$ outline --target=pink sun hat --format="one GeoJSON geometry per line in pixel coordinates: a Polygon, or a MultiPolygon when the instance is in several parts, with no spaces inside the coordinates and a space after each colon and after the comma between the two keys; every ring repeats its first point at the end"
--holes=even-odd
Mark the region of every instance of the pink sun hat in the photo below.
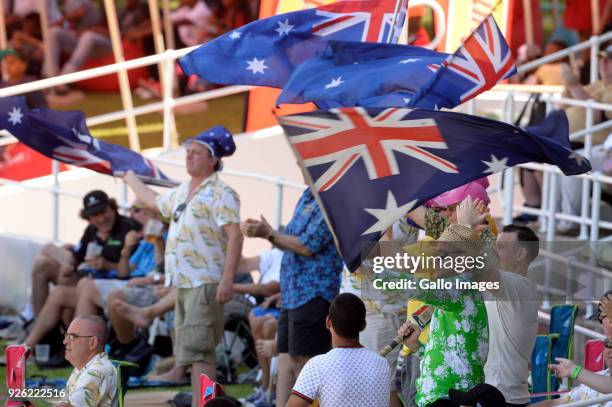
{"type": "Polygon", "coordinates": [[[487,206],[490,202],[486,189],[489,185],[487,177],[484,177],[453,189],[427,201],[426,206],[436,208],[445,208],[463,201],[468,195],[474,200],[479,199],[487,206]]]}

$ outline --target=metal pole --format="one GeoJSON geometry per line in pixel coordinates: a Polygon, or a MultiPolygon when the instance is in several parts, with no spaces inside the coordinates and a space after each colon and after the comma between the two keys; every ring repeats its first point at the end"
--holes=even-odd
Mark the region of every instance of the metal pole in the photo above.
{"type": "MultiPolygon", "coordinates": [[[[39,18],[41,30],[45,61],[49,61],[51,58],[50,44],[49,33],[49,20],[48,13],[47,4],[46,0],[40,0],[40,14],[39,18]]],[[[52,73],[57,75],[57,72],[52,73]]]]}
{"type": "Polygon", "coordinates": [[[546,215],[546,208],[548,208],[549,202],[549,187],[551,174],[547,171],[543,171],[542,191],[541,210],[543,211],[539,218],[540,223],[539,232],[542,233],[546,232],[547,228],[547,223],[548,219],[546,215]]]}
{"type": "Polygon", "coordinates": [[[166,44],[167,48],[172,49],[176,49],[175,39],[174,36],[173,25],[171,21],[169,0],[162,0],[163,20],[165,34],[166,44]]]}
{"type": "MultiPolygon", "coordinates": [[[[152,34],[156,54],[161,54],[165,49],[164,41],[159,14],[159,8],[158,4],[156,0],[148,0],[148,5],[151,22],[152,34]]],[[[158,70],[160,78],[160,82],[163,88],[164,75],[163,68],[163,64],[161,61],[158,65],[158,70]]]]}
{"type": "Polygon", "coordinates": [[[534,44],[533,21],[531,5],[531,0],[523,0],[523,9],[524,25],[526,36],[526,40],[527,44],[534,44]]]}
{"type": "MultiPolygon", "coordinates": [[[[600,218],[600,205],[597,203],[600,203],[601,199],[602,186],[600,180],[594,180],[593,186],[592,199],[593,204],[591,208],[591,219],[590,242],[596,242],[599,238],[599,226],[598,226],[600,218]]],[[[592,174],[596,177],[602,174],[599,171],[592,174]]]]}
{"type": "Polygon", "coordinates": [[[275,213],[274,226],[277,231],[282,223],[282,211],[283,195],[284,187],[283,183],[284,179],[283,177],[278,177],[276,183],[275,209],[275,213]]]}
{"type": "MultiPolygon", "coordinates": [[[[550,194],[548,211],[548,215],[546,237],[546,250],[553,251],[553,241],[555,237],[555,229],[556,225],[555,220],[556,204],[557,184],[558,182],[556,174],[550,172],[550,194]]],[[[545,266],[544,285],[545,289],[543,301],[543,309],[551,309],[549,292],[552,274],[552,260],[548,256],[545,260],[545,266]]]]}
{"type": "Polygon", "coordinates": [[[59,169],[59,162],[56,160],[52,160],[52,169],[54,182],[52,190],[52,240],[55,242],[59,242],[59,224],[60,204],[59,200],[60,196],[59,169]]]}
{"type": "Polygon", "coordinates": [[[595,36],[591,36],[589,40],[590,44],[590,83],[595,83],[598,79],[598,67],[599,69],[598,60],[598,54],[597,56],[599,45],[599,37],[595,36]]]}
{"type": "Polygon", "coordinates": [[[468,103],[468,114],[473,115],[477,114],[476,113],[476,98],[472,98],[468,103]]]}
{"type": "MultiPolygon", "coordinates": [[[[589,208],[590,182],[588,178],[582,178],[581,209],[580,233],[578,239],[585,240],[588,238],[587,229],[587,224],[589,208]]],[[[589,130],[593,127],[594,117],[594,113],[592,105],[592,99],[587,100],[586,115],[586,128],[588,132],[585,136],[585,141],[584,154],[587,159],[591,159],[592,141],[592,134],[589,130]]]]}
{"type": "MultiPolygon", "coordinates": [[[[503,224],[506,225],[513,223],[512,222],[514,191],[515,173],[513,167],[504,171],[504,203],[503,224]]],[[[514,92],[509,92],[506,100],[505,113],[505,120],[508,124],[512,122],[514,111],[514,92]]]]}
{"type": "Polygon", "coordinates": [[[174,111],[175,101],[173,97],[173,82],[174,76],[172,72],[174,67],[173,50],[168,50],[164,53],[169,57],[163,63],[165,80],[163,90],[163,117],[164,121],[163,126],[163,149],[166,151],[172,148],[178,147],[178,138],[176,132],[173,132],[174,124],[174,111]]]}
{"type": "MultiPolygon", "coordinates": [[[[0,49],[7,49],[7,36],[5,20],[4,11],[4,0],[0,1],[0,49]]],[[[5,68],[5,64],[2,64],[1,70],[2,72],[2,78],[6,81],[7,75],[5,68]]]]}
{"type": "MultiPolygon", "coordinates": [[[[128,137],[131,150],[140,151],[140,144],[138,135],[136,119],[133,113],[133,104],[129,81],[126,70],[122,69],[118,73],[121,97],[123,106],[130,114],[126,116],[126,123],[128,130],[128,137]]],[[[124,58],[116,11],[115,5],[112,0],[104,0],[104,2],[113,51],[116,62],[125,62],[124,58]]]]}

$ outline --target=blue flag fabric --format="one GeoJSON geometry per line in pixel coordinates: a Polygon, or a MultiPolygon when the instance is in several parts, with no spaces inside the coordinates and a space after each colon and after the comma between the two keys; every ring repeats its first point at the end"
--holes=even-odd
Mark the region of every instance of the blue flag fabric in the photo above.
{"type": "Polygon", "coordinates": [[[147,159],[138,153],[121,146],[112,144],[93,138],[90,134],[86,124],[84,114],[79,111],[58,111],[46,108],[29,109],[23,96],[0,98],[0,128],[8,131],[20,141],[35,150],[46,156],[71,165],[87,168],[100,173],[112,175],[117,172],[126,172],[131,169],[137,174],[163,180],[169,179],[147,159]]]}
{"type": "Polygon", "coordinates": [[[408,106],[426,109],[453,108],[475,97],[479,94],[491,88],[501,80],[509,77],[516,73],[516,68],[511,51],[492,15],[489,15],[452,55],[444,62],[430,82],[423,87],[408,106]]]}
{"type": "Polygon", "coordinates": [[[437,70],[449,55],[420,47],[391,44],[377,44],[337,41],[330,41],[325,51],[300,65],[294,72],[277,99],[277,105],[284,103],[302,103],[311,102],[329,107],[350,107],[354,106],[375,107],[403,107],[409,105],[415,94],[433,78],[437,70]]]}
{"type": "Polygon", "coordinates": [[[402,28],[405,15],[407,0],[401,1],[399,18],[392,20],[397,0],[352,0],[337,2],[316,8],[282,14],[256,21],[225,34],[203,45],[181,58],[179,62],[184,72],[188,75],[194,74],[213,83],[255,85],[282,88],[296,67],[324,49],[329,39],[376,42],[385,42],[394,26],[392,42],[396,42],[402,28]]]}
{"type": "Polygon", "coordinates": [[[339,251],[351,272],[360,265],[362,249],[368,249],[398,219],[435,196],[466,183],[526,162],[552,163],[558,166],[568,175],[584,173],[591,169],[589,161],[569,148],[567,119],[564,112],[553,112],[541,126],[525,130],[512,125],[484,118],[451,112],[414,109],[390,108],[385,109],[354,107],[284,116],[278,118],[299,161],[309,179],[309,183],[323,210],[334,234],[339,251]]]}

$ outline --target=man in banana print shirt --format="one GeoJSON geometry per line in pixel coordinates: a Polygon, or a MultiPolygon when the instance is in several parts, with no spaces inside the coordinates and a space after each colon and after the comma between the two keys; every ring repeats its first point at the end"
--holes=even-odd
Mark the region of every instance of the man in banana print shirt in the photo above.
{"type": "Polygon", "coordinates": [[[159,196],[131,172],[127,173],[124,180],[148,207],[159,212],[162,217],[170,220],[165,256],[166,282],[177,288],[177,299],[175,307],[175,341],[174,354],[177,366],[192,366],[193,405],[197,406],[199,395],[199,377],[202,372],[212,378],[216,378],[216,360],[215,349],[224,331],[223,306],[233,295],[233,279],[239,262],[243,238],[239,227],[240,221],[239,211],[240,203],[237,193],[219,178],[218,171],[222,168],[221,157],[232,155],[236,148],[231,134],[223,126],[215,126],[188,140],[185,145],[187,151],[186,167],[191,179],[159,196]]]}

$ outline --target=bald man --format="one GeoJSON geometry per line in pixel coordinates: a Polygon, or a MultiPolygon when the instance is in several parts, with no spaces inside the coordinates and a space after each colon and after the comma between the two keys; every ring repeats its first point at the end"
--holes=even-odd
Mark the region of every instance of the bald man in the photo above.
{"type": "Polygon", "coordinates": [[[104,350],[107,337],[106,323],[101,317],[93,315],[87,315],[73,319],[68,329],[63,343],[66,347],[65,357],[75,368],[68,380],[67,387],[67,399],[57,405],[60,407],[118,407],[117,372],[104,350]]]}

